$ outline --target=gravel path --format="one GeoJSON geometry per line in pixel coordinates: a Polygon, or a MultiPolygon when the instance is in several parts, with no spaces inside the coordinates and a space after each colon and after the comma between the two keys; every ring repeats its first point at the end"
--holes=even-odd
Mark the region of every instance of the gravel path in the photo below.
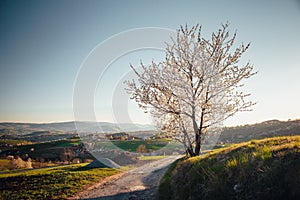
{"type": "Polygon", "coordinates": [[[94,200],[98,199],[101,200],[118,199],[122,200],[141,199],[148,200],[157,199],[158,189],[160,181],[162,177],[168,168],[169,165],[180,157],[178,156],[171,156],[166,158],[154,161],[133,169],[126,172],[122,174],[114,176],[102,182],[97,184],[92,188],[79,194],[76,198],[79,199],[89,199],[94,200]]]}

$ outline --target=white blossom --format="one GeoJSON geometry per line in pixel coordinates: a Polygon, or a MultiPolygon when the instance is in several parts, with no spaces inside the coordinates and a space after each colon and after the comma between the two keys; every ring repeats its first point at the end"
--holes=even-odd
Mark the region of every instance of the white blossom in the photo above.
{"type": "Polygon", "coordinates": [[[174,138],[183,143],[188,153],[192,156],[199,155],[202,143],[205,135],[216,130],[219,124],[239,111],[247,111],[255,103],[245,100],[248,95],[239,90],[242,86],[241,81],[249,78],[254,75],[253,66],[248,63],[242,66],[238,65],[239,60],[243,54],[249,48],[249,44],[231,50],[237,35],[229,36],[228,23],[216,32],[212,34],[211,40],[207,40],[201,37],[201,28],[198,24],[190,29],[186,26],[177,31],[177,38],[172,38],[172,44],[166,44],[165,60],[157,63],[153,62],[149,66],[145,66],[141,61],[141,72],[138,72],[131,64],[131,67],[137,75],[137,84],[134,80],[130,81],[126,81],[127,89],[132,99],[136,101],[140,107],[151,113],[156,120],[159,127],[163,130],[173,134],[174,138]]]}

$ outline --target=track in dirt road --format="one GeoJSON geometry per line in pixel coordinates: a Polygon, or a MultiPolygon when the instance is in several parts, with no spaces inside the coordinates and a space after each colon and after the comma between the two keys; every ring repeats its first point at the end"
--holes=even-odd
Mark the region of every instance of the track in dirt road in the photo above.
{"type": "Polygon", "coordinates": [[[171,156],[166,158],[154,161],[133,169],[128,171],[123,174],[105,182],[103,182],[95,188],[84,192],[80,194],[75,198],[79,199],[102,200],[108,200],[112,199],[116,200],[143,199],[148,200],[157,199],[157,196],[159,184],[162,177],[168,168],[169,165],[182,156],[171,156]]]}

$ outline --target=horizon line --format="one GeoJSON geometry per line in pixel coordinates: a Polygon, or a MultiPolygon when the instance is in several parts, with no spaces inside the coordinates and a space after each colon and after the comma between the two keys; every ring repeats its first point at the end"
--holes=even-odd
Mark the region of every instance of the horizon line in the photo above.
{"type": "MultiPolygon", "coordinates": [[[[0,121],[0,124],[10,123],[17,124],[46,124],[63,123],[73,123],[78,122],[95,123],[102,123],[119,124],[130,124],[147,125],[154,125],[152,124],[138,123],[134,123],[124,122],[120,123],[105,121],[97,121],[75,120],[67,120],[65,121],[57,121],[39,122],[33,122],[15,121],[0,121]]],[[[293,119],[287,119],[283,120],[275,119],[270,119],[264,120],[259,122],[247,123],[237,125],[233,125],[225,126],[224,124],[224,127],[230,127],[241,126],[257,124],[266,122],[271,121],[278,121],[282,122],[295,121],[300,120],[300,118],[295,118],[293,119]]]]}

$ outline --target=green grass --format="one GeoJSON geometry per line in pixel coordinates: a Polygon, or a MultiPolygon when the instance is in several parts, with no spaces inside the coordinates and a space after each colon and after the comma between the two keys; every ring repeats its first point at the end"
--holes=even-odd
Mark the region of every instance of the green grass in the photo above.
{"type": "Polygon", "coordinates": [[[290,137],[280,137],[261,140],[255,140],[234,145],[222,149],[218,149],[201,156],[179,160],[177,164],[170,169],[162,180],[160,188],[160,195],[161,199],[234,199],[247,199],[251,200],[270,199],[300,199],[300,136],[292,136],[290,137]]]}
{"type": "Polygon", "coordinates": [[[159,189],[159,199],[170,199],[171,197],[170,191],[172,190],[170,181],[171,183],[172,174],[177,165],[182,159],[179,159],[177,160],[171,164],[169,168],[165,174],[161,182],[159,189]]]}
{"type": "Polygon", "coordinates": [[[142,161],[149,160],[157,160],[168,157],[166,156],[141,156],[137,158],[140,160],[144,160],[142,161]]]}
{"type": "Polygon", "coordinates": [[[62,140],[49,142],[45,142],[34,144],[26,145],[18,147],[19,150],[22,151],[30,151],[31,148],[33,148],[37,150],[44,151],[50,148],[57,147],[72,147],[74,143],[75,144],[78,144],[79,142],[79,140],[75,141],[75,140],[68,139],[66,140],[62,140]]]}
{"type": "Polygon", "coordinates": [[[81,141],[78,139],[65,139],[67,140],[63,140],[48,142],[44,142],[40,143],[30,144],[20,146],[16,146],[14,147],[14,151],[19,151],[23,155],[28,153],[29,157],[34,159],[38,158],[43,157],[48,160],[53,160],[51,161],[59,160],[64,148],[73,148],[74,145],[78,145],[81,141]],[[31,149],[35,149],[32,152],[31,149]],[[47,155],[46,157],[42,155],[47,155]]]}
{"type": "Polygon", "coordinates": [[[21,140],[14,140],[10,139],[6,140],[1,139],[0,141],[0,145],[1,143],[4,144],[9,144],[13,145],[22,144],[23,145],[32,144],[32,142],[21,140]]]}
{"type": "Polygon", "coordinates": [[[151,140],[147,141],[141,140],[136,140],[134,141],[112,141],[113,144],[118,147],[126,151],[135,152],[136,152],[137,148],[141,145],[145,145],[146,147],[147,152],[158,150],[162,148],[167,145],[168,142],[166,141],[161,141],[151,140]]]}
{"type": "Polygon", "coordinates": [[[113,169],[105,168],[101,168],[87,169],[83,167],[87,164],[75,164],[77,165],[72,165],[53,168],[49,168],[8,173],[0,174],[0,199],[6,200],[13,199],[65,199],[73,195],[87,185],[100,180],[108,176],[113,175],[121,171],[113,169]]]}

